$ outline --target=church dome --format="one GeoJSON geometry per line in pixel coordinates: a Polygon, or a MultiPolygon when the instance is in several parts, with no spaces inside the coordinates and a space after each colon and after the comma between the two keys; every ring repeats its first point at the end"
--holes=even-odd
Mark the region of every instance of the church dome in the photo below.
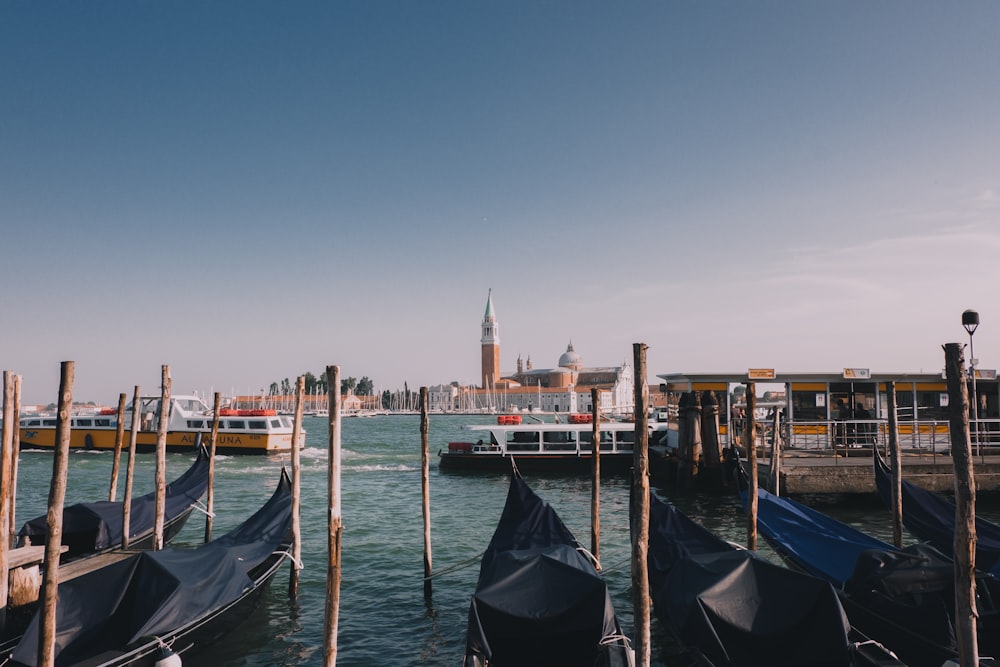
{"type": "Polygon", "coordinates": [[[570,342],[565,353],[560,356],[558,366],[562,368],[568,368],[577,371],[582,370],[582,360],[580,355],[574,351],[572,343],[570,342]]]}

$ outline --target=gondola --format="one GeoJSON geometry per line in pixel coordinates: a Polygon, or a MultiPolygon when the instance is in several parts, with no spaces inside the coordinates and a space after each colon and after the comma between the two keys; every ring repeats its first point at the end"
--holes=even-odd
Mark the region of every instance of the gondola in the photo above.
{"type": "Polygon", "coordinates": [[[631,651],[619,625],[606,584],[555,511],[535,494],[515,471],[512,475],[506,502],[494,534],[482,558],[479,580],[469,610],[465,667],[502,667],[510,665],[587,666],[625,667],[632,664],[631,651]]]}
{"type": "MultiPolygon", "coordinates": [[[[207,646],[245,619],[255,607],[268,583],[289,554],[291,521],[291,483],[283,468],[274,494],[252,517],[225,535],[194,549],[170,549],[142,552],[59,585],[56,620],[55,666],[95,667],[152,666],[168,652],[180,654],[207,646]]],[[[37,666],[40,619],[37,613],[11,657],[10,667],[37,666]]]]}
{"type": "MultiPolygon", "coordinates": [[[[61,541],[68,548],[59,561],[63,563],[119,548],[122,540],[123,501],[98,501],[71,505],[64,508],[61,541]]],[[[164,541],[169,542],[181,529],[208,486],[209,455],[202,445],[193,464],[180,476],[165,487],[164,541]]],[[[144,549],[152,546],[154,528],[156,491],[132,499],[130,510],[129,548],[144,549]]],[[[18,544],[44,545],[48,534],[47,515],[41,515],[24,523],[18,533],[18,544]]]]}
{"type": "MultiPolygon", "coordinates": [[[[938,667],[949,660],[959,662],[953,629],[955,598],[953,562],[927,543],[899,549],[793,500],[776,496],[759,488],[757,526],[766,541],[793,567],[831,583],[837,590],[852,625],[868,636],[891,648],[905,663],[914,667],[938,667]]],[[[977,589],[977,605],[981,615],[978,636],[981,657],[1000,656],[1000,629],[992,600],[1000,600],[1000,588],[981,577],[977,589]]],[[[996,664],[987,658],[980,664],[996,664]]],[[[740,492],[746,503],[746,489],[740,492]]]]}
{"type": "Polygon", "coordinates": [[[836,592],[830,583],[764,560],[755,553],[730,544],[692,520],[674,506],[651,494],[648,549],[648,573],[654,613],[674,643],[673,650],[685,657],[685,663],[710,667],[755,667],[759,665],[809,665],[813,667],[904,666],[889,650],[852,629],[836,592]]]}
{"type": "MultiPolygon", "coordinates": [[[[905,527],[919,539],[927,542],[948,556],[953,557],[956,510],[955,505],[942,495],[921,488],[903,479],[901,483],[902,519],[905,527]]],[[[978,516],[975,520],[976,540],[976,568],[1000,578],[1000,526],[978,516]]],[[[891,508],[892,483],[891,472],[877,448],[873,457],[875,478],[878,496],[891,508]]]]}

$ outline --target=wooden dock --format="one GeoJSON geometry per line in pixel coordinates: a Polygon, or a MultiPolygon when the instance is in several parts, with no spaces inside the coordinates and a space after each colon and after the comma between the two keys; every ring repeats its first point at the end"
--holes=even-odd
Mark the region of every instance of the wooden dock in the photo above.
{"type": "MultiPolygon", "coordinates": [[[[822,493],[872,494],[876,492],[871,454],[860,454],[847,456],[789,451],[784,454],[780,463],[780,488],[782,493],[793,494],[822,493]]],[[[949,492],[954,490],[954,465],[950,456],[940,454],[904,453],[902,457],[902,476],[908,481],[928,490],[949,492]]],[[[1000,455],[973,457],[977,491],[1000,492],[1000,455]]],[[[767,480],[770,474],[770,463],[765,459],[758,465],[760,480],[767,480]]]]}
{"type": "MultiPolygon", "coordinates": [[[[846,455],[823,451],[787,450],[783,452],[780,467],[780,494],[875,494],[875,487],[871,450],[852,450],[846,455]]],[[[903,452],[902,467],[904,479],[928,490],[950,492],[954,490],[954,465],[950,455],[912,452],[903,452]]],[[[977,491],[1000,493],[1000,454],[973,456],[975,478],[977,491]]],[[[677,468],[666,463],[665,452],[661,447],[650,447],[652,476],[668,483],[677,468]]],[[[772,490],[767,483],[771,470],[770,460],[758,452],[758,472],[761,485],[772,490]]]]}

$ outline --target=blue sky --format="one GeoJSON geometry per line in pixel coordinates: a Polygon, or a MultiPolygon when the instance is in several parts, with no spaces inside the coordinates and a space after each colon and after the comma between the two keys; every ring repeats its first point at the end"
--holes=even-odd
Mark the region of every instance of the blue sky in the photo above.
{"type": "Polygon", "coordinates": [[[762,2],[335,2],[8,2],[0,6],[0,323],[0,368],[21,373],[26,404],[55,401],[61,360],[76,361],[75,399],[111,402],[137,384],[155,392],[162,364],[170,364],[174,392],[252,390],[331,364],[386,389],[479,379],[479,326],[490,287],[500,322],[502,367],[512,370],[518,354],[552,367],[571,340],[587,365],[614,365],[631,359],[633,342],[647,343],[649,374],[773,367],[783,371],[934,371],[943,367],[942,343],[968,340],[959,319],[967,307],[981,312],[974,347],[982,368],[1000,367],[1000,310],[997,303],[1000,195],[999,3],[762,2]]]}

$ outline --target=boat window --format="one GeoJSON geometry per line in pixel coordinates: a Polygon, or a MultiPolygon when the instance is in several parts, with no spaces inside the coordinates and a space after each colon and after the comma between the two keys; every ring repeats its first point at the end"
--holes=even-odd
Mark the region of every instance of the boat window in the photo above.
{"type": "Polygon", "coordinates": [[[199,429],[204,427],[204,420],[187,420],[187,427],[194,429],[199,429]]]}
{"type": "Polygon", "coordinates": [[[246,422],[242,420],[228,420],[228,429],[246,429],[246,422]]]}
{"type": "Polygon", "coordinates": [[[57,420],[55,419],[48,419],[44,420],[43,425],[48,426],[56,426],[57,424],[57,420]]]}
{"type": "Polygon", "coordinates": [[[93,426],[93,420],[88,418],[80,418],[76,420],[75,425],[79,427],[89,427],[93,426]]]}
{"type": "Polygon", "coordinates": [[[554,431],[552,432],[546,432],[543,434],[544,442],[549,443],[575,443],[575,433],[554,431]]]}
{"type": "Polygon", "coordinates": [[[107,418],[98,418],[94,420],[96,426],[108,427],[113,425],[111,419],[107,418]]]}
{"type": "Polygon", "coordinates": [[[269,421],[272,428],[280,428],[281,422],[279,419],[273,419],[269,421]]]}
{"type": "Polygon", "coordinates": [[[22,420],[21,423],[22,426],[41,426],[41,420],[37,419],[31,420],[22,420]]]}
{"type": "Polygon", "coordinates": [[[539,442],[539,432],[535,431],[514,431],[507,433],[507,442],[506,446],[508,450],[515,450],[537,449],[539,442]]]}
{"type": "Polygon", "coordinates": [[[249,428],[256,430],[267,430],[267,420],[249,420],[249,428]]]}
{"type": "Polygon", "coordinates": [[[621,444],[634,444],[635,440],[635,431],[621,431],[616,434],[617,442],[621,444]]]}
{"type": "Polygon", "coordinates": [[[593,440],[593,436],[592,431],[584,431],[579,433],[579,439],[582,444],[590,444],[593,440]]]}

